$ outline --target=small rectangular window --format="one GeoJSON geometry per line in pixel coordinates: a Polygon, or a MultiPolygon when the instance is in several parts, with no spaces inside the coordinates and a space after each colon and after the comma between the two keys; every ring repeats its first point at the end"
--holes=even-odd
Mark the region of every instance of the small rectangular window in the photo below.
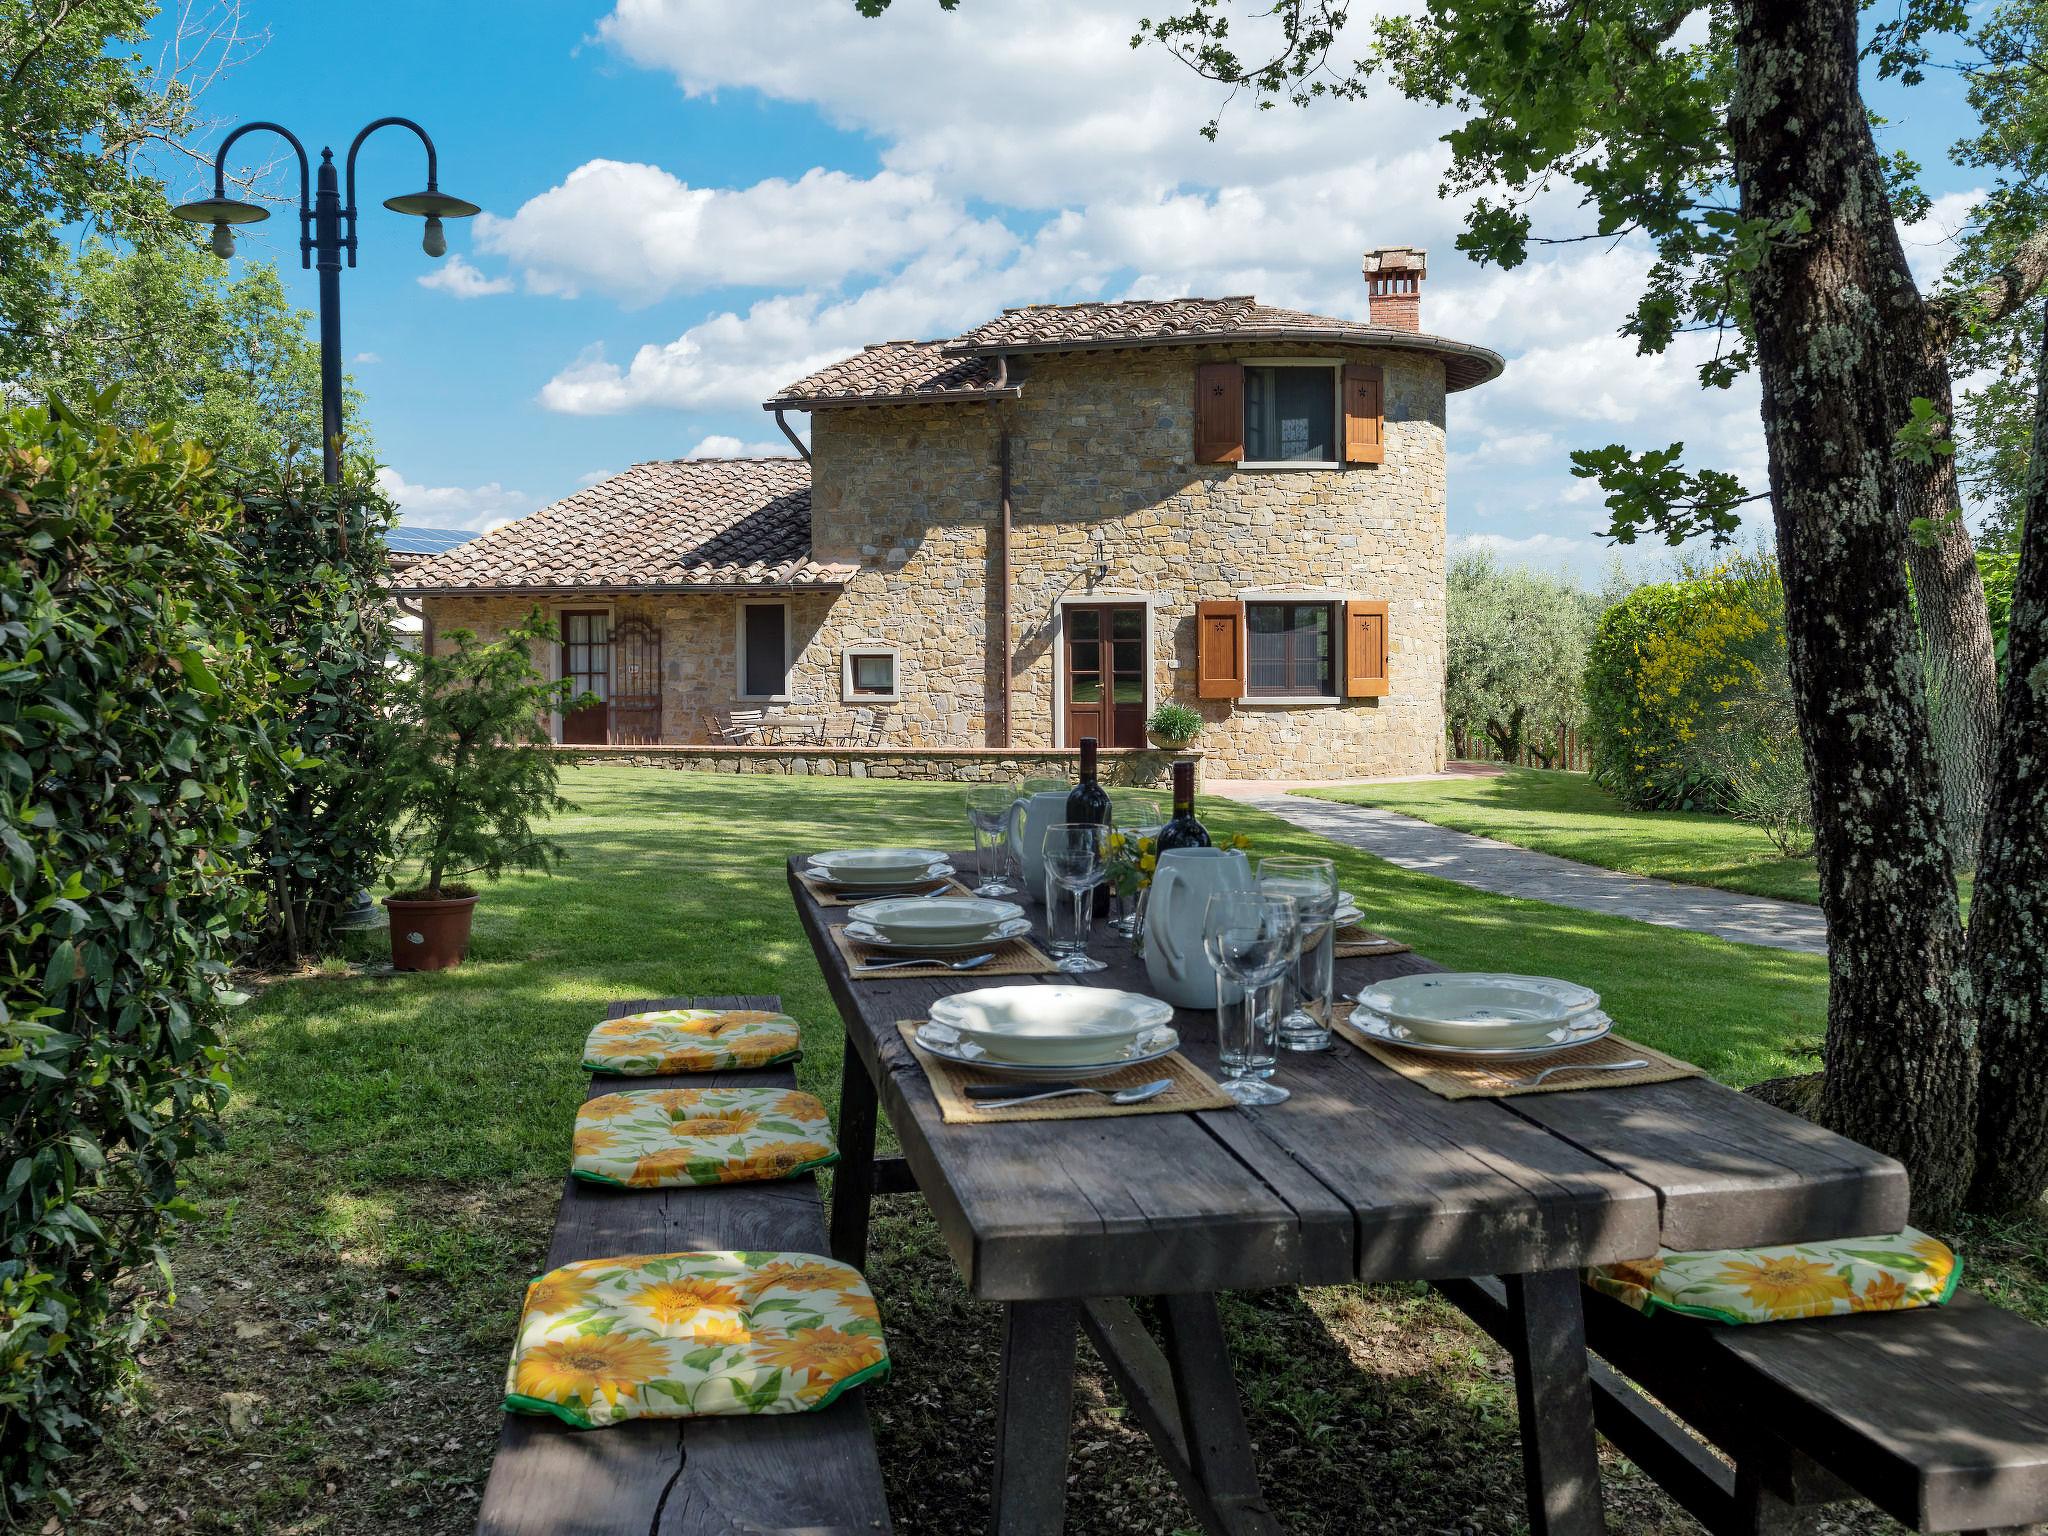
{"type": "Polygon", "coordinates": [[[1245,603],[1248,664],[1247,696],[1331,697],[1336,694],[1335,657],[1335,605],[1329,602],[1288,601],[1245,603]]]}
{"type": "Polygon", "coordinates": [[[898,696],[898,653],[891,647],[877,646],[872,648],[849,648],[843,655],[842,694],[847,702],[894,701],[898,696]]]}
{"type": "Polygon", "coordinates": [[[1336,463],[1338,458],[1335,369],[1322,366],[1248,366],[1244,369],[1245,463],[1336,463]]]}
{"type": "Polygon", "coordinates": [[[788,686],[787,609],[780,603],[751,603],[743,607],[740,671],[742,697],[752,698],[776,698],[786,695],[788,686]]]}

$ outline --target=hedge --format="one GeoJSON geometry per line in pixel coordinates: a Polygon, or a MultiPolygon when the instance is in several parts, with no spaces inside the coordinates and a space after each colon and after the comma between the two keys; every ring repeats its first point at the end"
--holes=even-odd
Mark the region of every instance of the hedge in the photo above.
{"type": "Polygon", "coordinates": [[[64,1508],[61,1465],[90,1442],[124,1357],[146,1322],[124,1272],[161,1257],[165,1226],[180,1213],[179,1163],[216,1136],[214,1120],[225,1094],[219,988],[252,899],[247,885],[249,772],[267,756],[259,710],[270,676],[262,643],[240,621],[246,597],[230,538],[236,507],[217,485],[205,450],[153,433],[96,428],[58,407],[0,416],[0,644],[0,1054],[0,1111],[8,1129],[0,1198],[0,1502],[10,1516],[46,1494],[64,1508]]]}

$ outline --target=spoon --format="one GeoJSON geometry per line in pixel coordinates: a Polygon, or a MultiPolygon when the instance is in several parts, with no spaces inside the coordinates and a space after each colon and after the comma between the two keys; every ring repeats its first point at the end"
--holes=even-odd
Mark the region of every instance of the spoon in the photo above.
{"type": "Polygon", "coordinates": [[[970,970],[983,964],[994,958],[993,951],[955,961],[949,961],[942,957],[921,957],[862,964],[862,971],[870,971],[919,966],[941,966],[955,972],[970,970]]]}
{"type": "Polygon", "coordinates": [[[1105,1098],[1116,1105],[1130,1105],[1145,1102],[1162,1094],[1172,1086],[1172,1079],[1159,1079],[1114,1092],[1078,1085],[1067,1085],[1045,1090],[1031,1085],[1003,1085],[977,1084],[966,1086],[965,1093],[971,1099],[1009,1104],[1027,1103],[1069,1095],[1090,1094],[1105,1098]]]}
{"type": "Polygon", "coordinates": [[[1553,1074],[1568,1071],[1584,1071],[1588,1072],[1632,1070],[1649,1066],[1650,1062],[1642,1058],[1619,1062],[1582,1064],[1561,1064],[1544,1069],[1533,1076],[1511,1082],[1509,1086],[1515,1088],[1531,1088],[1539,1085],[1553,1074]]]}

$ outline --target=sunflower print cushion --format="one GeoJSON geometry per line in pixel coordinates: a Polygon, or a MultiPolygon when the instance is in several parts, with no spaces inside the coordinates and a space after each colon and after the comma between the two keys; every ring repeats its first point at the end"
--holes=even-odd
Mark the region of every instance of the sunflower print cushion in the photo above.
{"type": "Polygon", "coordinates": [[[754,1068],[794,1060],[801,1054],[798,1023],[787,1015],[757,1010],[673,1009],[647,1012],[604,1022],[593,1029],[586,1043],[583,1066],[586,1070],[626,1075],[645,1075],[754,1068]]]}
{"type": "Polygon", "coordinates": [[[1960,1280],[1960,1260],[1943,1242],[1909,1227],[1899,1233],[1779,1247],[1692,1252],[1662,1251],[1654,1258],[1596,1267],[1585,1272],[1588,1285],[1645,1313],[1665,1311],[1736,1324],[1937,1306],[1949,1300],[1960,1280]]]}
{"type": "Polygon", "coordinates": [[[634,1089],[591,1098],[579,1110],[573,1145],[572,1172],[581,1179],[636,1188],[706,1185],[787,1178],[839,1160],[823,1104],[807,1093],[762,1088],[634,1089]]]}
{"type": "Polygon", "coordinates": [[[886,1377],[890,1365],[874,1297],[856,1269],[805,1253],[725,1251],[583,1260],[550,1272],[529,1286],[507,1379],[506,1411],[553,1415],[578,1428],[597,1428],[634,1419],[792,1413],[822,1409],[850,1387],[886,1377]]]}

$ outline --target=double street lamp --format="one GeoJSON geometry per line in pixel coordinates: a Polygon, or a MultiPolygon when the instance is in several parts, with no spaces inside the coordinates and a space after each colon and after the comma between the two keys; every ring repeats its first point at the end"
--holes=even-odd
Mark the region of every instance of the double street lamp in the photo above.
{"type": "Polygon", "coordinates": [[[298,138],[279,124],[263,121],[245,124],[228,135],[216,154],[213,196],[174,207],[173,215],[186,222],[212,225],[211,249],[224,261],[235,253],[234,225],[256,223],[270,217],[268,208],[226,196],[225,167],[229,149],[244,135],[261,130],[280,134],[296,152],[301,172],[300,239],[302,266],[318,268],[322,406],[323,471],[326,483],[337,484],[341,477],[342,406],[339,280],[345,252],[348,266],[355,267],[357,247],[356,156],[365,139],[380,128],[399,125],[419,136],[427,155],[427,180],[425,190],[385,199],[382,205],[398,213],[425,217],[422,248],[429,257],[440,258],[447,250],[442,220],[476,215],[480,206],[438,191],[436,149],[424,129],[407,118],[393,116],[373,120],[357,134],[345,157],[346,203],[342,201],[332,150],[323,147],[315,191],[307,152],[298,138]]]}

